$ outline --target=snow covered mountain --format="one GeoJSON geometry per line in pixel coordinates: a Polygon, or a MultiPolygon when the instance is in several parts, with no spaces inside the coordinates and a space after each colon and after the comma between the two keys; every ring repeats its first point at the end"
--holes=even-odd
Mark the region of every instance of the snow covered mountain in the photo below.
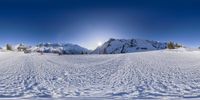
{"type": "Polygon", "coordinates": [[[28,49],[32,47],[31,46],[23,44],[24,43],[20,43],[20,44],[15,45],[13,49],[15,51],[23,51],[28,49]]]}
{"type": "Polygon", "coordinates": [[[68,42],[68,44],[56,43],[41,43],[36,46],[37,47],[32,47],[32,50],[35,51],[39,52],[41,51],[47,53],[56,53],[71,54],[86,54],[90,52],[91,51],[78,45],[73,44],[69,44],[68,42]]]}
{"type": "Polygon", "coordinates": [[[112,54],[127,53],[144,51],[148,51],[165,49],[170,48],[168,49],[173,49],[178,48],[183,46],[173,42],[162,42],[149,40],[137,39],[110,39],[110,40],[106,42],[101,46],[97,47],[96,49],[92,51],[80,46],[75,44],[65,43],[41,43],[35,46],[25,45],[21,43],[13,46],[14,45],[7,44],[3,49],[4,51],[8,51],[8,45],[10,49],[9,51],[26,51],[50,53],[54,53],[69,54],[112,54]]]}
{"type": "Polygon", "coordinates": [[[96,48],[92,53],[95,54],[111,54],[126,53],[142,51],[147,51],[156,50],[165,49],[167,48],[167,44],[169,43],[166,42],[162,43],[162,42],[146,40],[138,39],[110,39],[110,40],[106,42],[101,46],[96,48]]]}

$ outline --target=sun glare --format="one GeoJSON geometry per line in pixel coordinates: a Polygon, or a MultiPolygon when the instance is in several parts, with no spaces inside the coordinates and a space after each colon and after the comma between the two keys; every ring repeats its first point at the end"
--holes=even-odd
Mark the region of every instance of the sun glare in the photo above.
{"type": "Polygon", "coordinates": [[[102,42],[98,42],[98,46],[101,46],[102,44],[102,42]]]}

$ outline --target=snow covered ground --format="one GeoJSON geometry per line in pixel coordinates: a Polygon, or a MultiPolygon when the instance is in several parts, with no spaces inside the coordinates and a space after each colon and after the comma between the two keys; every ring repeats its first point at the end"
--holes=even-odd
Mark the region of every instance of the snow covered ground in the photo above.
{"type": "Polygon", "coordinates": [[[189,51],[182,49],[178,50],[165,50],[131,53],[126,54],[96,55],[64,55],[60,56],[53,54],[47,54],[41,55],[37,53],[27,54],[16,52],[0,52],[0,98],[63,98],[68,97],[78,99],[75,97],[82,98],[93,99],[102,98],[106,99],[113,98],[200,98],[200,51],[189,51]]]}

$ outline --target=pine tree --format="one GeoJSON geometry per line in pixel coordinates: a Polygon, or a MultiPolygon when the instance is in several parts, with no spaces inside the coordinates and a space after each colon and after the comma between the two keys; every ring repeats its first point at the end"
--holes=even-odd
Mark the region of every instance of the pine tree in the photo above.
{"type": "Polygon", "coordinates": [[[12,51],[13,50],[11,45],[9,44],[7,44],[6,47],[6,49],[12,51]]]}
{"type": "Polygon", "coordinates": [[[170,41],[167,45],[168,49],[175,49],[174,43],[170,41]]]}

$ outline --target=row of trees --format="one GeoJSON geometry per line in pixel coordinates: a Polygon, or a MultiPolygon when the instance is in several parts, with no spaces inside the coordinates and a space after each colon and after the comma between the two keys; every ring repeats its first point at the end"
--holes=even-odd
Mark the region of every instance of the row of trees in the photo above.
{"type": "Polygon", "coordinates": [[[167,48],[170,49],[174,49],[178,48],[183,47],[183,46],[176,43],[170,41],[167,45],[167,48]]]}

